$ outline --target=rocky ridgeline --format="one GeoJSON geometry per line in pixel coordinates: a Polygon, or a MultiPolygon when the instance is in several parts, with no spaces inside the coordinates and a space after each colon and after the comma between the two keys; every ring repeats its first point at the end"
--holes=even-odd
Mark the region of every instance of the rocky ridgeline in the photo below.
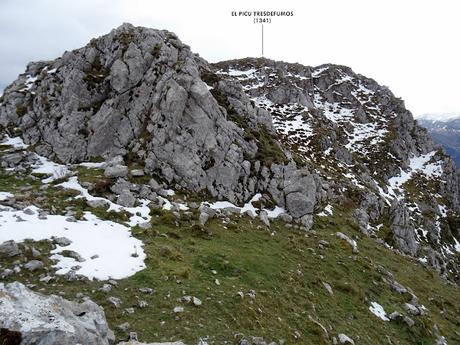
{"type": "Polygon", "coordinates": [[[459,184],[458,175],[452,160],[439,148],[434,145],[425,131],[417,125],[403,103],[386,88],[344,66],[325,65],[314,68],[263,59],[234,60],[211,65],[193,53],[173,33],[124,24],[107,35],[94,39],[85,47],[72,51],[53,61],[29,63],[25,72],[5,90],[0,106],[0,125],[11,136],[19,135],[40,154],[62,163],[75,163],[102,158],[107,160],[122,156],[122,165],[140,167],[142,174],[153,176],[168,188],[183,190],[242,205],[259,192],[273,204],[283,208],[306,229],[311,227],[315,214],[330,203],[345,205],[353,210],[359,228],[366,234],[379,237],[395,248],[431,264],[443,274],[458,280],[458,267],[454,253],[460,249],[458,241],[459,184]]]}
{"type": "Polygon", "coordinates": [[[417,125],[409,111],[405,109],[403,101],[395,97],[387,87],[378,85],[375,81],[355,73],[349,67],[325,64],[315,68],[264,59],[248,58],[217,63],[212,66],[218,78],[237,80],[246,94],[255,105],[266,110],[271,114],[278,141],[287,149],[298,165],[320,177],[322,188],[327,191],[328,198],[340,203],[344,201],[343,194],[354,203],[354,214],[361,231],[369,235],[382,237],[387,243],[407,254],[417,255],[437,268],[441,273],[458,277],[458,264],[451,260],[460,248],[458,241],[459,183],[458,174],[453,162],[442,149],[434,145],[426,131],[417,125]]]}

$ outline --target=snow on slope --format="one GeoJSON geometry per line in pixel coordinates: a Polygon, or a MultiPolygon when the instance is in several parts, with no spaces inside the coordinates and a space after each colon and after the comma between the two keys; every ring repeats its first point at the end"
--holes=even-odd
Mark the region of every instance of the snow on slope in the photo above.
{"type": "Polygon", "coordinates": [[[379,318],[384,321],[390,321],[386,314],[386,313],[384,309],[381,305],[376,302],[371,302],[371,306],[369,308],[370,312],[379,318]]]}
{"type": "MultiPolygon", "coordinates": [[[[313,105],[318,111],[313,117],[307,107],[299,103],[275,104],[270,100],[269,92],[277,87],[280,77],[285,78],[286,82],[302,92],[304,89],[301,83],[307,80],[319,78],[329,67],[313,67],[310,77],[300,75],[292,71],[281,72],[270,67],[256,68],[252,67],[230,68],[226,71],[220,69],[217,74],[231,77],[236,79],[242,84],[245,91],[258,107],[265,109],[272,115],[273,123],[277,132],[282,138],[284,144],[304,155],[304,159],[310,159],[316,154],[310,150],[310,138],[315,134],[314,125],[321,116],[340,127],[346,135],[348,140],[346,147],[349,151],[365,156],[377,145],[383,141],[388,132],[388,119],[384,116],[379,105],[374,102],[374,91],[365,86],[361,81],[347,74],[342,70],[338,69],[338,77],[328,88],[328,90],[345,83],[352,87],[351,95],[361,104],[364,113],[357,119],[356,107],[349,103],[327,99],[318,86],[314,86],[314,92],[312,96],[313,105]],[[369,121],[363,120],[362,116],[367,117],[369,121]]],[[[346,99],[339,91],[333,91],[339,99],[346,99]]]]}
{"type": "Polygon", "coordinates": [[[10,240],[19,242],[29,239],[36,241],[50,239],[54,237],[66,237],[72,241],[71,245],[63,247],[59,246],[52,251],[54,255],[50,258],[58,260],[54,266],[57,270],[56,274],[67,274],[74,266],[81,267],[73,271],[78,274],[84,275],[90,279],[106,280],[111,278],[118,279],[128,277],[145,268],[144,260],[146,256],[142,247],[142,242],[131,235],[129,228],[121,224],[109,221],[103,221],[89,212],[85,212],[84,216],[85,220],[77,221],[68,221],[66,216],[56,215],[48,215],[46,219],[38,218],[39,210],[36,206],[30,206],[27,211],[8,208],[1,208],[2,217],[0,219],[0,243],[10,240]],[[72,250],[78,253],[85,261],[79,262],[73,258],[61,256],[63,250],[72,250]]]}
{"type": "MultiPolygon", "coordinates": [[[[256,216],[261,210],[255,207],[252,203],[258,201],[263,196],[259,193],[255,194],[243,207],[239,207],[227,201],[219,201],[212,203],[207,202],[203,202],[202,204],[216,210],[228,208],[231,208],[237,211],[241,214],[248,212],[252,213],[253,216],[256,216]]],[[[268,218],[277,218],[280,214],[286,213],[286,209],[276,206],[273,210],[267,209],[261,209],[266,212],[267,212],[268,218]]]]}
{"type": "Polygon", "coordinates": [[[436,151],[432,151],[424,155],[417,156],[410,159],[408,168],[405,172],[402,168],[400,171],[400,174],[389,179],[388,184],[388,193],[381,193],[387,198],[391,198],[395,197],[399,198],[399,199],[403,197],[403,192],[402,186],[413,177],[414,174],[419,173],[424,174],[427,178],[440,177],[443,172],[442,167],[439,162],[430,162],[435,155],[436,151]]]}
{"type": "MultiPolygon", "coordinates": [[[[65,274],[72,270],[91,279],[95,278],[101,280],[113,278],[118,279],[128,277],[145,267],[144,262],[145,256],[141,241],[132,236],[129,226],[110,221],[101,220],[90,212],[85,212],[83,220],[76,220],[60,215],[47,215],[46,219],[38,216],[41,210],[34,206],[30,206],[26,212],[8,207],[0,208],[1,213],[0,224],[0,243],[8,240],[23,241],[29,238],[36,241],[60,237],[66,237],[73,242],[68,246],[54,248],[52,258],[56,260],[57,274],[65,274]],[[60,254],[64,250],[72,250],[78,253],[85,261],[79,262],[72,258],[66,257],[60,254]]],[[[89,200],[102,200],[109,205],[109,210],[119,211],[126,210],[132,214],[128,224],[130,226],[141,224],[150,220],[149,200],[140,200],[141,206],[130,208],[125,208],[106,199],[92,196],[87,190],[80,185],[76,177],[71,177],[59,185],[64,188],[76,190],[82,193],[76,198],[85,198],[89,200]]],[[[66,176],[72,173],[68,166],[55,163],[42,156],[36,155],[37,160],[31,172],[46,175],[41,181],[45,184],[66,176]]],[[[16,149],[24,149],[28,147],[18,136],[14,138],[9,138],[1,144],[11,146],[16,149]]],[[[14,196],[8,192],[0,191],[0,202],[14,196]]]]}
{"type": "Polygon", "coordinates": [[[100,197],[95,197],[90,194],[87,189],[81,186],[78,181],[77,177],[70,177],[68,180],[58,185],[64,188],[78,191],[82,193],[75,198],[84,198],[87,200],[99,200],[104,202],[109,205],[108,211],[114,211],[119,212],[123,210],[127,211],[132,214],[128,224],[132,226],[138,225],[145,222],[149,222],[151,218],[149,214],[150,212],[148,205],[151,202],[148,200],[139,200],[141,203],[141,205],[136,207],[124,207],[118,204],[114,203],[107,199],[100,197]]]}

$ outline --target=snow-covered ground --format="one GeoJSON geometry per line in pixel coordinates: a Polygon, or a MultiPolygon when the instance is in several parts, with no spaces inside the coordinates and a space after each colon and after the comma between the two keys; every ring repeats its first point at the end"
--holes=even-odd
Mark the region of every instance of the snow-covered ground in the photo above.
{"type": "MultiPolygon", "coordinates": [[[[100,280],[113,278],[118,279],[128,277],[145,267],[144,263],[145,255],[142,242],[132,237],[130,227],[115,222],[102,220],[90,212],[85,212],[83,220],[69,221],[68,217],[60,215],[48,215],[46,219],[38,219],[39,209],[34,206],[29,206],[27,213],[7,207],[0,209],[0,243],[9,240],[14,240],[19,242],[29,239],[37,241],[59,237],[66,237],[73,242],[68,246],[54,248],[52,258],[57,260],[56,266],[58,275],[68,273],[75,266],[82,266],[74,271],[91,279],[95,278],[100,280]],[[63,250],[73,250],[86,260],[78,263],[74,258],[65,257],[59,254],[63,250]]],[[[119,211],[126,210],[132,214],[127,225],[132,226],[150,221],[149,200],[140,200],[141,206],[125,208],[106,199],[92,196],[87,189],[82,187],[75,176],[71,176],[64,182],[59,185],[64,188],[76,190],[81,193],[75,198],[85,198],[89,200],[102,200],[109,206],[109,210],[119,211]]],[[[36,155],[38,159],[33,167],[32,172],[46,175],[41,181],[45,184],[50,183],[56,179],[66,177],[72,173],[67,166],[55,163],[42,156],[36,155]]],[[[29,147],[18,137],[6,139],[1,145],[8,145],[15,149],[25,149],[29,147]]],[[[14,195],[8,192],[0,191],[0,200],[4,200],[14,195]]],[[[85,163],[89,167],[99,167],[99,163],[85,163]]]]}
{"type": "Polygon", "coordinates": [[[82,266],[74,271],[91,279],[95,278],[102,280],[113,278],[118,279],[128,277],[145,268],[144,260],[146,256],[142,247],[142,242],[132,236],[129,228],[121,224],[110,221],[101,220],[89,212],[84,213],[85,220],[76,221],[68,221],[66,216],[56,215],[48,215],[46,219],[38,218],[39,210],[36,206],[29,206],[28,211],[9,208],[1,208],[0,229],[0,243],[9,240],[20,242],[29,239],[36,241],[50,239],[54,237],[65,237],[72,241],[71,245],[63,247],[59,246],[52,251],[52,258],[58,260],[54,266],[58,269],[56,274],[64,274],[68,272],[75,266],[82,266]],[[63,250],[72,250],[78,253],[85,261],[79,262],[74,259],[60,255],[63,250]]]}

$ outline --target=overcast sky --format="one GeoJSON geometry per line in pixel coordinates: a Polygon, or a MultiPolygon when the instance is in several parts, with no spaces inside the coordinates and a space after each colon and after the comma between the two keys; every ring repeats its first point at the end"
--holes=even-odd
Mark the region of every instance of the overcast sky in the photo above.
{"type": "Polygon", "coordinates": [[[401,0],[370,1],[366,0],[252,0],[211,1],[145,0],[0,0],[0,90],[22,73],[28,61],[57,58],[65,51],[83,46],[93,37],[102,35],[124,22],[173,31],[196,52],[209,61],[214,61],[251,56],[261,56],[261,24],[253,24],[251,19],[231,17],[231,10],[294,10],[294,18],[276,18],[265,26],[265,57],[315,66],[325,63],[348,65],[357,72],[376,79],[379,83],[389,86],[396,95],[404,99],[408,108],[416,116],[427,113],[446,114],[460,114],[460,25],[458,0],[417,1],[401,0]]]}

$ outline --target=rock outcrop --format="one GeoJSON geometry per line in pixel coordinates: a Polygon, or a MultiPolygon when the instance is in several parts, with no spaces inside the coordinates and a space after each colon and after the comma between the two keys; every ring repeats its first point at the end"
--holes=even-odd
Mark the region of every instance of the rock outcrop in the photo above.
{"type": "MultiPolygon", "coordinates": [[[[197,56],[172,33],[124,24],[107,35],[94,40],[83,48],[66,53],[55,61],[30,63],[22,76],[6,89],[0,109],[0,124],[6,128],[19,127],[26,143],[37,145],[36,151],[65,163],[78,162],[101,156],[107,158],[122,155],[128,163],[138,162],[147,173],[159,175],[172,187],[197,192],[205,190],[215,197],[239,203],[247,200],[264,187],[269,188],[277,202],[283,206],[287,195],[284,191],[284,170],[291,177],[298,173],[293,167],[272,169],[258,159],[265,149],[264,145],[284,156],[277,142],[271,138],[273,131],[270,113],[255,106],[244,93],[239,83],[231,80],[219,82],[219,98],[211,93],[202,76],[213,75],[208,64],[197,56]],[[234,123],[236,117],[251,124],[253,133],[263,132],[265,137],[248,139],[245,131],[234,123]],[[268,180],[274,173],[276,181],[259,186],[256,174],[260,170],[268,180]]],[[[300,217],[312,212],[315,197],[304,193],[313,194],[317,191],[313,182],[289,192],[287,207],[300,217]]],[[[122,177],[128,175],[127,167],[115,166],[105,170],[108,177],[122,177]]]]}
{"type": "Polygon", "coordinates": [[[108,328],[103,309],[90,300],[80,303],[71,302],[55,295],[47,296],[33,292],[19,282],[7,284],[0,283],[0,325],[5,337],[14,337],[21,340],[20,345],[30,345],[34,344],[47,345],[77,344],[94,345],[106,345],[113,344],[115,339],[112,331],[108,328]]]}

